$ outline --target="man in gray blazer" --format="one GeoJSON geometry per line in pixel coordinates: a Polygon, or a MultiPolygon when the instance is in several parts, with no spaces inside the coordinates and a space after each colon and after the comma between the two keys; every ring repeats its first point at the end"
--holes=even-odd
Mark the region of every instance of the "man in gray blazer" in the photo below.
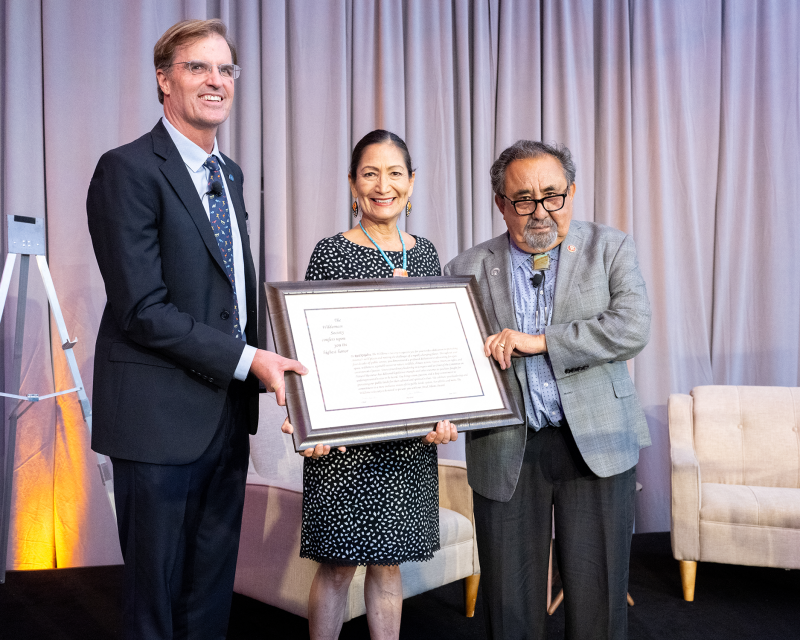
{"type": "Polygon", "coordinates": [[[649,431],[625,362],[641,352],[649,339],[650,307],[631,237],[617,230],[598,224],[572,220],[575,167],[567,147],[520,140],[502,153],[490,170],[496,202],[509,231],[461,254],[445,266],[445,275],[475,275],[493,334],[486,340],[485,353],[499,363],[520,407],[525,407],[526,423],[513,427],[467,432],[466,453],[469,482],[472,487],[488,635],[497,640],[545,638],[547,569],[554,513],[556,554],[564,588],[567,639],[624,639],[627,634],[626,599],[630,545],[634,515],[635,469],[640,448],[650,445],[649,431]]]}

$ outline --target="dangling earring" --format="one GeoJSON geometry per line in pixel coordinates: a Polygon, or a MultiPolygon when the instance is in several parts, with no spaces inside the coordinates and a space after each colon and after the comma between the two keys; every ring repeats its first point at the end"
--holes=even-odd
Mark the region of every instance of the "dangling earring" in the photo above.
{"type": "Polygon", "coordinates": [[[352,207],[353,217],[356,218],[358,217],[358,207],[357,200],[353,202],[352,207]]]}
{"type": "Polygon", "coordinates": [[[412,204],[411,206],[410,198],[407,202],[406,209],[406,217],[409,217],[412,209],[412,204]]]}

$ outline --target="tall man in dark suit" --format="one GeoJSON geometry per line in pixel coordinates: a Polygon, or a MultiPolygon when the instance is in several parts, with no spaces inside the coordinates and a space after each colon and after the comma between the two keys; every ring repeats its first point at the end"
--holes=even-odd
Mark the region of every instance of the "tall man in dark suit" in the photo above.
{"type": "Polygon", "coordinates": [[[216,131],[230,113],[238,69],[235,50],[220,20],[178,22],[163,35],[153,50],[159,96],[165,115],[149,134],[103,155],[91,181],[87,202],[89,228],[108,297],[96,343],[93,398],[94,416],[93,450],[112,456],[119,534],[124,560],[124,638],[225,638],[236,562],[249,451],[248,432],[254,433],[258,422],[258,378],[284,403],[283,371],[306,372],[300,363],[257,349],[256,291],[257,279],[249,246],[240,167],[217,150],[216,131]]]}
{"type": "Polygon", "coordinates": [[[504,216],[508,232],[462,253],[445,267],[446,275],[474,275],[494,334],[486,340],[485,353],[500,363],[519,405],[525,408],[526,422],[516,427],[467,432],[466,453],[469,481],[474,491],[474,507],[488,632],[496,640],[545,638],[547,573],[553,510],[555,514],[555,546],[565,594],[566,637],[572,640],[626,639],[627,632],[626,590],[634,510],[635,468],[640,448],[650,444],[649,431],[625,362],[640,352],[649,339],[650,307],[631,237],[603,225],[572,220],[575,168],[569,151],[563,146],[521,140],[503,152],[490,170],[496,204],[504,216]]]}

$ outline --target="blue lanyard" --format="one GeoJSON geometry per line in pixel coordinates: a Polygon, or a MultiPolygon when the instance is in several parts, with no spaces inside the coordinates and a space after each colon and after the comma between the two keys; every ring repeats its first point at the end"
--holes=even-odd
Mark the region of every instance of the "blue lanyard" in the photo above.
{"type": "MultiPolygon", "coordinates": [[[[365,230],[361,222],[358,223],[364,233],[370,240],[375,246],[381,254],[384,259],[389,265],[392,270],[396,269],[394,265],[383,250],[380,247],[365,230]]],[[[406,250],[402,235],[398,227],[398,232],[401,242],[403,249],[403,270],[407,270],[407,261],[406,250]]]]}

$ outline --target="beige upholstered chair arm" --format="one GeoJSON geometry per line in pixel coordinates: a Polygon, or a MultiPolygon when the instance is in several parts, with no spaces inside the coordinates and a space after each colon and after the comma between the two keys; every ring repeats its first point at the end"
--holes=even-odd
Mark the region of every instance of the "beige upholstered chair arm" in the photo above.
{"type": "MultiPolygon", "coordinates": [[[[473,531],[475,526],[473,510],[473,499],[472,490],[467,480],[466,462],[440,458],[438,467],[439,477],[439,501],[440,507],[452,510],[466,517],[473,524],[473,531]]],[[[473,536],[473,561],[474,569],[473,573],[478,574],[480,570],[475,536],[473,536]]]]}
{"type": "Polygon", "coordinates": [[[699,463],[693,447],[693,428],[692,397],[684,394],[673,394],[669,396],[668,406],[671,466],[671,485],[672,493],[671,516],[671,535],[673,555],[678,560],[698,561],[700,550],[699,537],[700,487],[701,481],[699,463]]]}
{"type": "Polygon", "coordinates": [[[472,491],[467,481],[466,462],[443,459],[440,459],[438,468],[439,480],[439,506],[457,512],[473,522],[473,510],[472,491]]]}

